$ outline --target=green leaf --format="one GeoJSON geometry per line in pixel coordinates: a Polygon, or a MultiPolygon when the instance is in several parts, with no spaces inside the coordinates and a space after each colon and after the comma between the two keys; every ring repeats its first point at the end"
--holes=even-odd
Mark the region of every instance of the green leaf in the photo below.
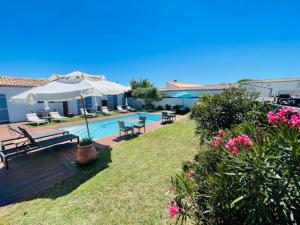
{"type": "Polygon", "coordinates": [[[229,204],[231,205],[229,206],[233,207],[235,204],[245,198],[243,197],[245,196],[241,196],[237,198],[229,204]]]}

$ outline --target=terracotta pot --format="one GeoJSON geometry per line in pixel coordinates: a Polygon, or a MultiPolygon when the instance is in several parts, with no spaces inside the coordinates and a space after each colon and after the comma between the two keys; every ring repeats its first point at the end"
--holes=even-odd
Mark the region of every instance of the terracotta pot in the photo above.
{"type": "Polygon", "coordinates": [[[77,162],[80,164],[84,165],[89,163],[95,160],[97,155],[96,156],[96,151],[95,144],[91,144],[87,146],[77,146],[77,154],[76,152],[77,162]]]}

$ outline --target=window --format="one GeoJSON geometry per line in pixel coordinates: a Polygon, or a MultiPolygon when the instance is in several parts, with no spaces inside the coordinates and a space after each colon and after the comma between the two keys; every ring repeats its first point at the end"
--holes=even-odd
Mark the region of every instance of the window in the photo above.
{"type": "Polygon", "coordinates": [[[0,124],[4,123],[8,123],[9,122],[9,118],[7,106],[6,97],[4,94],[0,94],[0,124]]]}

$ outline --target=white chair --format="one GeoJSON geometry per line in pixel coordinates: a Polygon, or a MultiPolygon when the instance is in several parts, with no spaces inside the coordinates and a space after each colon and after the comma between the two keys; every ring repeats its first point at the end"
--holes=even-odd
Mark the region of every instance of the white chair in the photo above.
{"type": "Polygon", "coordinates": [[[111,115],[112,114],[111,110],[110,112],[106,106],[102,106],[102,113],[106,115],[111,115]]]}
{"type": "Polygon", "coordinates": [[[47,123],[48,121],[44,119],[40,119],[36,114],[37,113],[28,113],[30,114],[26,114],[26,115],[28,122],[33,123],[35,123],[39,126],[41,124],[47,123]]]}
{"type": "Polygon", "coordinates": [[[132,112],[136,112],[138,110],[134,108],[133,108],[130,106],[126,106],[127,110],[132,112]]]}
{"type": "Polygon", "coordinates": [[[81,115],[83,118],[86,114],[87,117],[92,117],[92,118],[97,116],[97,114],[95,113],[91,113],[87,112],[87,110],[83,108],[80,108],[81,115]]]}
{"type": "Polygon", "coordinates": [[[60,115],[58,112],[49,112],[50,116],[51,116],[52,120],[61,122],[62,121],[66,120],[69,118],[60,115]]]}
{"type": "Polygon", "coordinates": [[[123,113],[129,112],[128,111],[123,109],[121,106],[117,106],[117,111],[123,113]]]}

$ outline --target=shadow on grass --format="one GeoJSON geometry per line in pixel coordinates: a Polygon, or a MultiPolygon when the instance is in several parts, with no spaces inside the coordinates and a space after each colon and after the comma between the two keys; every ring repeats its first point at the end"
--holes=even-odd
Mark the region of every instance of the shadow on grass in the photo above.
{"type": "Polygon", "coordinates": [[[97,148],[97,152],[98,156],[95,162],[92,163],[88,165],[83,166],[78,164],[76,166],[78,167],[78,171],[75,175],[60,182],[54,185],[45,191],[42,192],[35,197],[39,198],[46,198],[55,199],[57,198],[68,194],[84,183],[103,170],[109,167],[109,165],[108,164],[112,162],[111,159],[111,152],[112,148],[108,147],[103,148],[98,145],[97,148]]]}

